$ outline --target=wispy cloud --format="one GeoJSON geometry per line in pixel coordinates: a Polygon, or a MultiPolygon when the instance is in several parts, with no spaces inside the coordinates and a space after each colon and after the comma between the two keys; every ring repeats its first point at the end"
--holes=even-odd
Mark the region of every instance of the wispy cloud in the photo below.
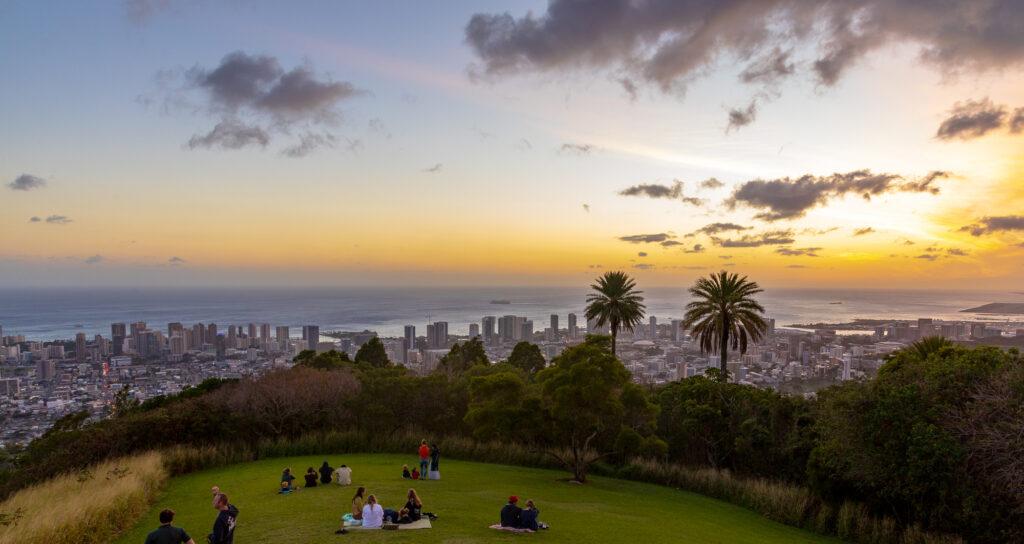
{"type": "Polygon", "coordinates": [[[688,197],[683,194],[683,183],[679,180],[673,180],[673,185],[655,184],[638,184],[619,191],[619,195],[626,196],[643,196],[654,199],[659,199],[678,200],[682,202],[696,206],[702,206],[707,202],[703,199],[692,197],[688,197]]]}
{"type": "Polygon", "coordinates": [[[774,230],[772,231],[767,231],[757,234],[744,235],[737,239],[723,239],[716,237],[711,237],[713,243],[718,246],[728,248],[739,248],[758,247],[770,245],[787,245],[795,242],[792,230],[774,230]]]}
{"type": "Polygon", "coordinates": [[[997,232],[1006,231],[1015,231],[1024,230],[1024,216],[1011,215],[1005,216],[988,216],[977,219],[975,223],[961,227],[958,231],[967,232],[976,237],[997,232]]]}
{"type": "Polygon", "coordinates": [[[101,255],[97,254],[95,255],[87,258],[83,261],[87,264],[95,264],[101,262],[105,260],[101,255]]]}
{"type": "Polygon", "coordinates": [[[23,191],[28,191],[39,188],[45,187],[47,184],[43,178],[28,174],[22,174],[6,185],[10,190],[23,191]]]}
{"type": "Polygon", "coordinates": [[[977,101],[971,99],[964,102],[957,102],[951,109],[948,116],[940,125],[934,137],[941,140],[950,140],[954,139],[969,140],[981,137],[990,132],[1004,127],[1009,129],[1010,133],[1018,133],[1024,130],[1024,107],[1018,108],[1011,113],[1006,106],[995,104],[987,97],[977,101]]]}
{"type": "Polygon", "coordinates": [[[49,215],[45,220],[46,223],[51,224],[56,224],[63,225],[74,221],[66,216],[60,215],[49,215]]]}
{"type": "Polygon", "coordinates": [[[597,151],[597,147],[590,144],[565,143],[559,147],[558,152],[561,154],[584,155],[589,155],[597,151]]]}
{"type": "Polygon", "coordinates": [[[440,173],[443,168],[443,163],[438,163],[432,166],[421,170],[421,172],[428,173],[440,173]]]}
{"type": "Polygon", "coordinates": [[[29,219],[29,222],[35,223],[36,222],[41,222],[42,220],[41,218],[37,216],[34,216],[29,219]]]}
{"type": "Polygon", "coordinates": [[[852,236],[861,236],[876,232],[873,228],[869,226],[869,227],[858,228],[854,230],[852,236]]]}
{"type": "Polygon", "coordinates": [[[819,247],[807,247],[805,248],[776,248],[775,253],[785,256],[796,256],[819,257],[818,252],[825,248],[819,247]]]}
{"type": "Polygon", "coordinates": [[[674,237],[667,233],[655,233],[653,234],[643,234],[620,236],[618,240],[631,243],[661,243],[674,237]]]}

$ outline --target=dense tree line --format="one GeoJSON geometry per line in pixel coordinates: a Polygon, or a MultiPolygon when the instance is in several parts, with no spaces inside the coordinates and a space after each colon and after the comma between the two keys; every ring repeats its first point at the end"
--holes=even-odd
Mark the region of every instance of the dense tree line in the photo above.
{"type": "Polygon", "coordinates": [[[806,485],[826,501],[860,500],[875,513],[932,530],[961,534],[976,542],[1024,541],[1024,362],[1017,352],[988,348],[966,349],[930,341],[892,355],[874,380],[833,386],[808,399],[721,381],[716,372],[646,389],[632,383],[628,372],[611,352],[611,338],[595,336],[544,364],[536,345],[519,344],[508,361],[489,363],[478,340],[455,345],[431,376],[419,377],[381,358],[375,346],[360,351],[354,362],[345,353],[300,353],[295,367],[236,382],[213,380],[177,395],[120,404],[111,417],[88,424],[85,413],[67,415],[15,457],[14,470],[0,472],[3,494],[58,472],[65,472],[115,455],[181,444],[199,445],[250,442],[268,438],[297,437],[311,432],[354,429],[376,434],[411,430],[428,435],[459,435],[525,444],[558,460],[575,480],[585,481],[588,469],[595,462],[613,465],[638,457],[730,471],[741,476],[775,479],[806,485]]]}

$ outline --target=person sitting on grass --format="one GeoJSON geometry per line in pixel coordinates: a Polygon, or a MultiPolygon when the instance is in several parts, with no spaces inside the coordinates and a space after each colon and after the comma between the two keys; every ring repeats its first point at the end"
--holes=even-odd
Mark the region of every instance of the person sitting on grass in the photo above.
{"type": "Polygon", "coordinates": [[[419,471],[414,467],[412,470],[411,474],[411,478],[415,480],[419,479],[420,475],[419,471]]]}
{"type": "Polygon", "coordinates": [[[511,495],[508,500],[508,503],[501,509],[500,513],[501,527],[520,528],[521,524],[521,515],[522,511],[517,505],[518,499],[516,495],[511,495]]]}
{"type": "Polygon", "coordinates": [[[363,502],[365,491],[365,487],[359,487],[355,495],[352,500],[352,514],[354,519],[358,520],[362,520],[363,506],[363,502]]]}
{"type": "Polygon", "coordinates": [[[372,494],[367,497],[366,503],[363,507],[362,516],[362,526],[365,528],[378,528],[382,526],[383,522],[383,509],[377,502],[375,495],[372,494]]]}
{"type": "Polygon", "coordinates": [[[407,464],[403,465],[403,469],[402,476],[403,479],[411,479],[412,477],[407,464]]]}
{"type": "Polygon", "coordinates": [[[338,469],[333,472],[336,478],[336,484],[344,486],[351,485],[351,478],[352,470],[343,463],[338,469]]]}
{"type": "Polygon", "coordinates": [[[525,507],[520,514],[520,527],[524,529],[529,529],[535,531],[539,531],[538,522],[539,510],[537,509],[533,500],[530,499],[525,502],[525,507]]]}
{"type": "Polygon", "coordinates": [[[291,470],[290,467],[286,467],[283,472],[282,477],[281,475],[282,490],[294,491],[298,489],[294,484],[295,476],[291,474],[291,470]]]}
{"type": "Polygon", "coordinates": [[[174,510],[166,509],[159,513],[160,526],[148,534],[144,544],[195,544],[194,540],[181,528],[172,526],[174,515],[174,510]]]}
{"type": "Polygon", "coordinates": [[[409,516],[412,521],[419,521],[421,517],[422,502],[414,488],[410,488],[407,495],[407,502],[403,508],[409,510],[409,516]]]}
{"type": "Polygon", "coordinates": [[[327,461],[324,461],[322,466],[319,470],[321,484],[327,484],[331,483],[333,471],[335,470],[331,467],[330,467],[327,461]]]}
{"type": "Polygon", "coordinates": [[[317,486],[318,475],[317,474],[313,467],[309,467],[304,477],[305,479],[305,487],[313,487],[317,486]]]}

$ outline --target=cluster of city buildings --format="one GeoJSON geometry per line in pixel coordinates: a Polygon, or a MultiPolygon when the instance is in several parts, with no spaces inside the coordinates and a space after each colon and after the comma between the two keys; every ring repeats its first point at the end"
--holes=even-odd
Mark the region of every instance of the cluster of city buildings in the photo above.
{"type": "MultiPolygon", "coordinates": [[[[318,325],[302,326],[293,337],[291,327],[251,323],[245,326],[169,323],[165,329],[153,329],[143,322],[112,324],[109,337],[79,333],[73,341],[37,342],[20,335],[4,336],[0,328],[0,443],[25,442],[43,433],[60,415],[85,410],[101,418],[117,390],[126,385],[140,401],[161,394],[173,394],[210,378],[240,378],[291,365],[293,357],[302,350],[345,351],[352,357],[363,344],[378,336],[375,331],[321,333],[318,325]]],[[[988,323],[944,322],[928,319],[894,321],[861,333],[839,334],[833,329],[806,330],[777,328],[771,318],[765,335],[743,353],[728,353],[727,366],[731,381],[782,390],[794,384],[809,384],[793,391],[806,392],[840,381],[872,376],[883,363],[885,355],[923,337],[941,336],[956,340],[988,338],[1013,332],[1024,338],[1024,330],[1008,331],[988,323]]],[[[455,343],[479,338],[491,362],[506,360],[517,343],[535,343],[548,360],[592,334],[609,334],[608,325],[599,326],[592,320],[581,323],[575,314],[568,314],[565,328],[560,325],[560,316],[553,314],[544,330],[538,330],[532,319],[517,315],[487,316],[468,326],[468,335],[452,335],[446,321],[429,322],[423,335],[418,335],[416,325],[406,325],[403,336],[379,338],[390,360],[420,375],[431,374],[455,343]]],[[[652,315],[643,325],[618,333],[617,354],[639,384],[658,384],[703,374],[707,369],[720,367],[720,356],[701,353],[699,346],[675,318],[662,324],[652,315]]]]}

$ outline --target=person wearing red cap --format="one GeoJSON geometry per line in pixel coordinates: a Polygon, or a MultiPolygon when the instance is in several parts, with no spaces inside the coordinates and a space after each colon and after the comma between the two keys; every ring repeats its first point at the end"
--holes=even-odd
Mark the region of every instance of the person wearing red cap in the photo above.
{"type": "Polygon", "coordinates": [[[522,510],[517,506],[518,500],[517,496],[511,495],[508,500],[508,503],[500,511],[501,527],[520,528],[521,524],[521,514],[522,510]]]}

